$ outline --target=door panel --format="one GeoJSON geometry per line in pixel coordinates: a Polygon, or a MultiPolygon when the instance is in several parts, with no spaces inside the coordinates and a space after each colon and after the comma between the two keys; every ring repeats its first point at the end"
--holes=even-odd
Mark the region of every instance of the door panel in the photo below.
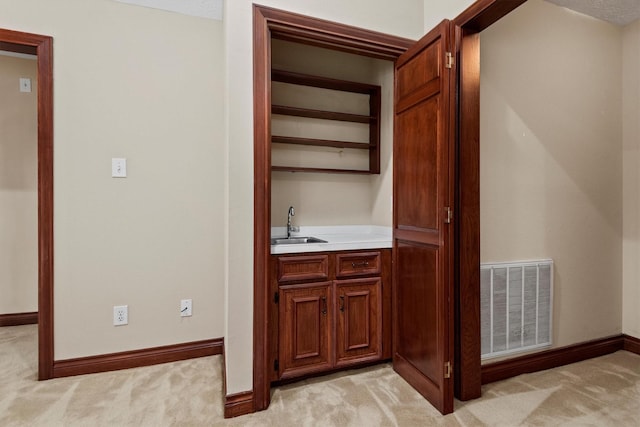
{"type": "Polygon", "coordinates": [[[402,354],[397,354],[434,383],[438,383],[442,372],[439,362],[437,304],[437,247],[402,242],[398,242],[397,248],[398,274],[399,287],[396,296],[398,306],[397,319],[397,336],[398,348],[404,349],[402,354]]]}
{"type": "Polygon", "coordinates": [[[396,89],[394,135],[394,257],[393,269],[394,297],[393,321],[394,325],[393,359],[394,369],[444,414],[453,412],[453,381],[450,374],[453,354],[453,228],[448,213],[453,207],[454,130],[453,119],[455,67],[446,68],[446,51],[452,51],[452,24],[448,21],[444,21],[398,59],[396,66],[396,89]]]}
{"type": "Polygon", "coordinates": [[[440,74],[438,58],[441,56],[441,44],[437,41],[431,44],[417,57],[398,70],[397,80],[398,96],[404,98],[411,93],[415,91],[422,86],[433,80],[438,78],[440,74]]]}
{"type": "Polygon", "coordinates": [[[437,228],[438,213],[437,172],[437,142],[438,101],[437,97],[431,97],[425,101],[397,115],[396,120],[398,131],[397,139],[402,141],[395,153],[397,164],[402,166],[402,172],[397,174],[397,228],[419,228],[427,230],[437,228]]]}

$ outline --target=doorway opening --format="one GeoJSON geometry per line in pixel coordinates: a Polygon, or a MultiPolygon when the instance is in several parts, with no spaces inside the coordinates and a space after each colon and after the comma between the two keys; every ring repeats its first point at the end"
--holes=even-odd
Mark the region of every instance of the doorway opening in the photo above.
{"type": "Polygon", "coordinates": [[[0,326],[11,326],[37,324],[37,143],[37,99],[36,95],[37,69],[36,56],[0,50],[0,152],[0,238],[0,326]]]}
{"type": "Polygon", "coordinates": [[[0,29],[0,50],[37,56],[37,186],[38,236],[38,380],[53,379],[53,361],[54,357],[53,338],[53,63],[53,41],[51,37],[15,31],[0,29]]]}
{"type": "Polygon", "coordinates": [[[270,372],[269,314],[268,305],[271,300],[269,290],[269,267],[270,255],[272,166],[271,161],[271,41],[309,45],[393,62],[413,41],[342,25],[331,22],[259,6],[254,6],[254,187],[254,359],[253,410],[261,410],[268,407],[270,399],[270,372]]]}

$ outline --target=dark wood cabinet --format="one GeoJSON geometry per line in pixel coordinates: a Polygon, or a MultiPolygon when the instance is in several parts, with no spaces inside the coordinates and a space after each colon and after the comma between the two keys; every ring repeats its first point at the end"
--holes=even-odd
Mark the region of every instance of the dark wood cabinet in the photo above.
{"type": "Polygon", "coordinates": [[[274,297],[270,318],[271,353],[275,368],[270,380],[285,380],[390,358],[391,354],[391,292],[390,269],[391,256],[389,248],[379,250],[334,252],[292,255],[273,255],[271,261],[271,284],[274,297]]]}

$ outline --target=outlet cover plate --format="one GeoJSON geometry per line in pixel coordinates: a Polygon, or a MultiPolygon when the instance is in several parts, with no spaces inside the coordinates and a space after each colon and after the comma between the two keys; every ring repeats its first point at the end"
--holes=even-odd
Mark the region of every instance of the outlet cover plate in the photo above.
{"type": "Polygon", "coordinates": [[[128,325],[128,305],[123,305],[121,306],[113,306],[113,326],[128,325]]]}

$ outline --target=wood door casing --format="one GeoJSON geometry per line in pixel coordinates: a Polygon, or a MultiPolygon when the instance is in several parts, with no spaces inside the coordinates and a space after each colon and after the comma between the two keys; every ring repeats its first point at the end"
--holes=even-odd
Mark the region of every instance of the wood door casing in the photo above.
{"type": "Polygon", "coordinates": [[[280,359],[280,378],[285,379],[291,377],[328,369],[333,365],[332,354],[332,329],[330,320],[333,316],[333,308],[331,295],[332,282],[323,282],[281,287],[279,322],[280,322],[280,359]]]}
{"type": "Polygon", "coordinates": [[[379,277],[372,278],[335,281],[336,319],[336,363],[337,367],[355,362],[360,363],[368,359],[377,360],[382,357],[382,297],[381,293],[382,283],[379,277]]]}
{"type": "Polygon", "coordinates": [[[54,142],[53,71],[53,37],[5,29],[0,29],[0,49],[12,52],[33,54],[37,55],[37,110],[38,130],[37,134],[38,192],[37,208],[38,214],[38,380],[46,380],[56,377],[54,357],[54,235],[54,187],[53,183],[54,171],[53,146],[54,142]]]}
{"type": "Polygon", "coordinates": [[[394,162],[394,191],[393,336],[393,368],[443,414],[453,412],[453,383],[450,373],[453,353],[453,230],[448,212],[453,208],[454,144],[453,120],[455,68],[445,68],[447,53],[452,51],[453,29],[450,21],[444,21],[398,59],[396,67],[394,162]]]}

